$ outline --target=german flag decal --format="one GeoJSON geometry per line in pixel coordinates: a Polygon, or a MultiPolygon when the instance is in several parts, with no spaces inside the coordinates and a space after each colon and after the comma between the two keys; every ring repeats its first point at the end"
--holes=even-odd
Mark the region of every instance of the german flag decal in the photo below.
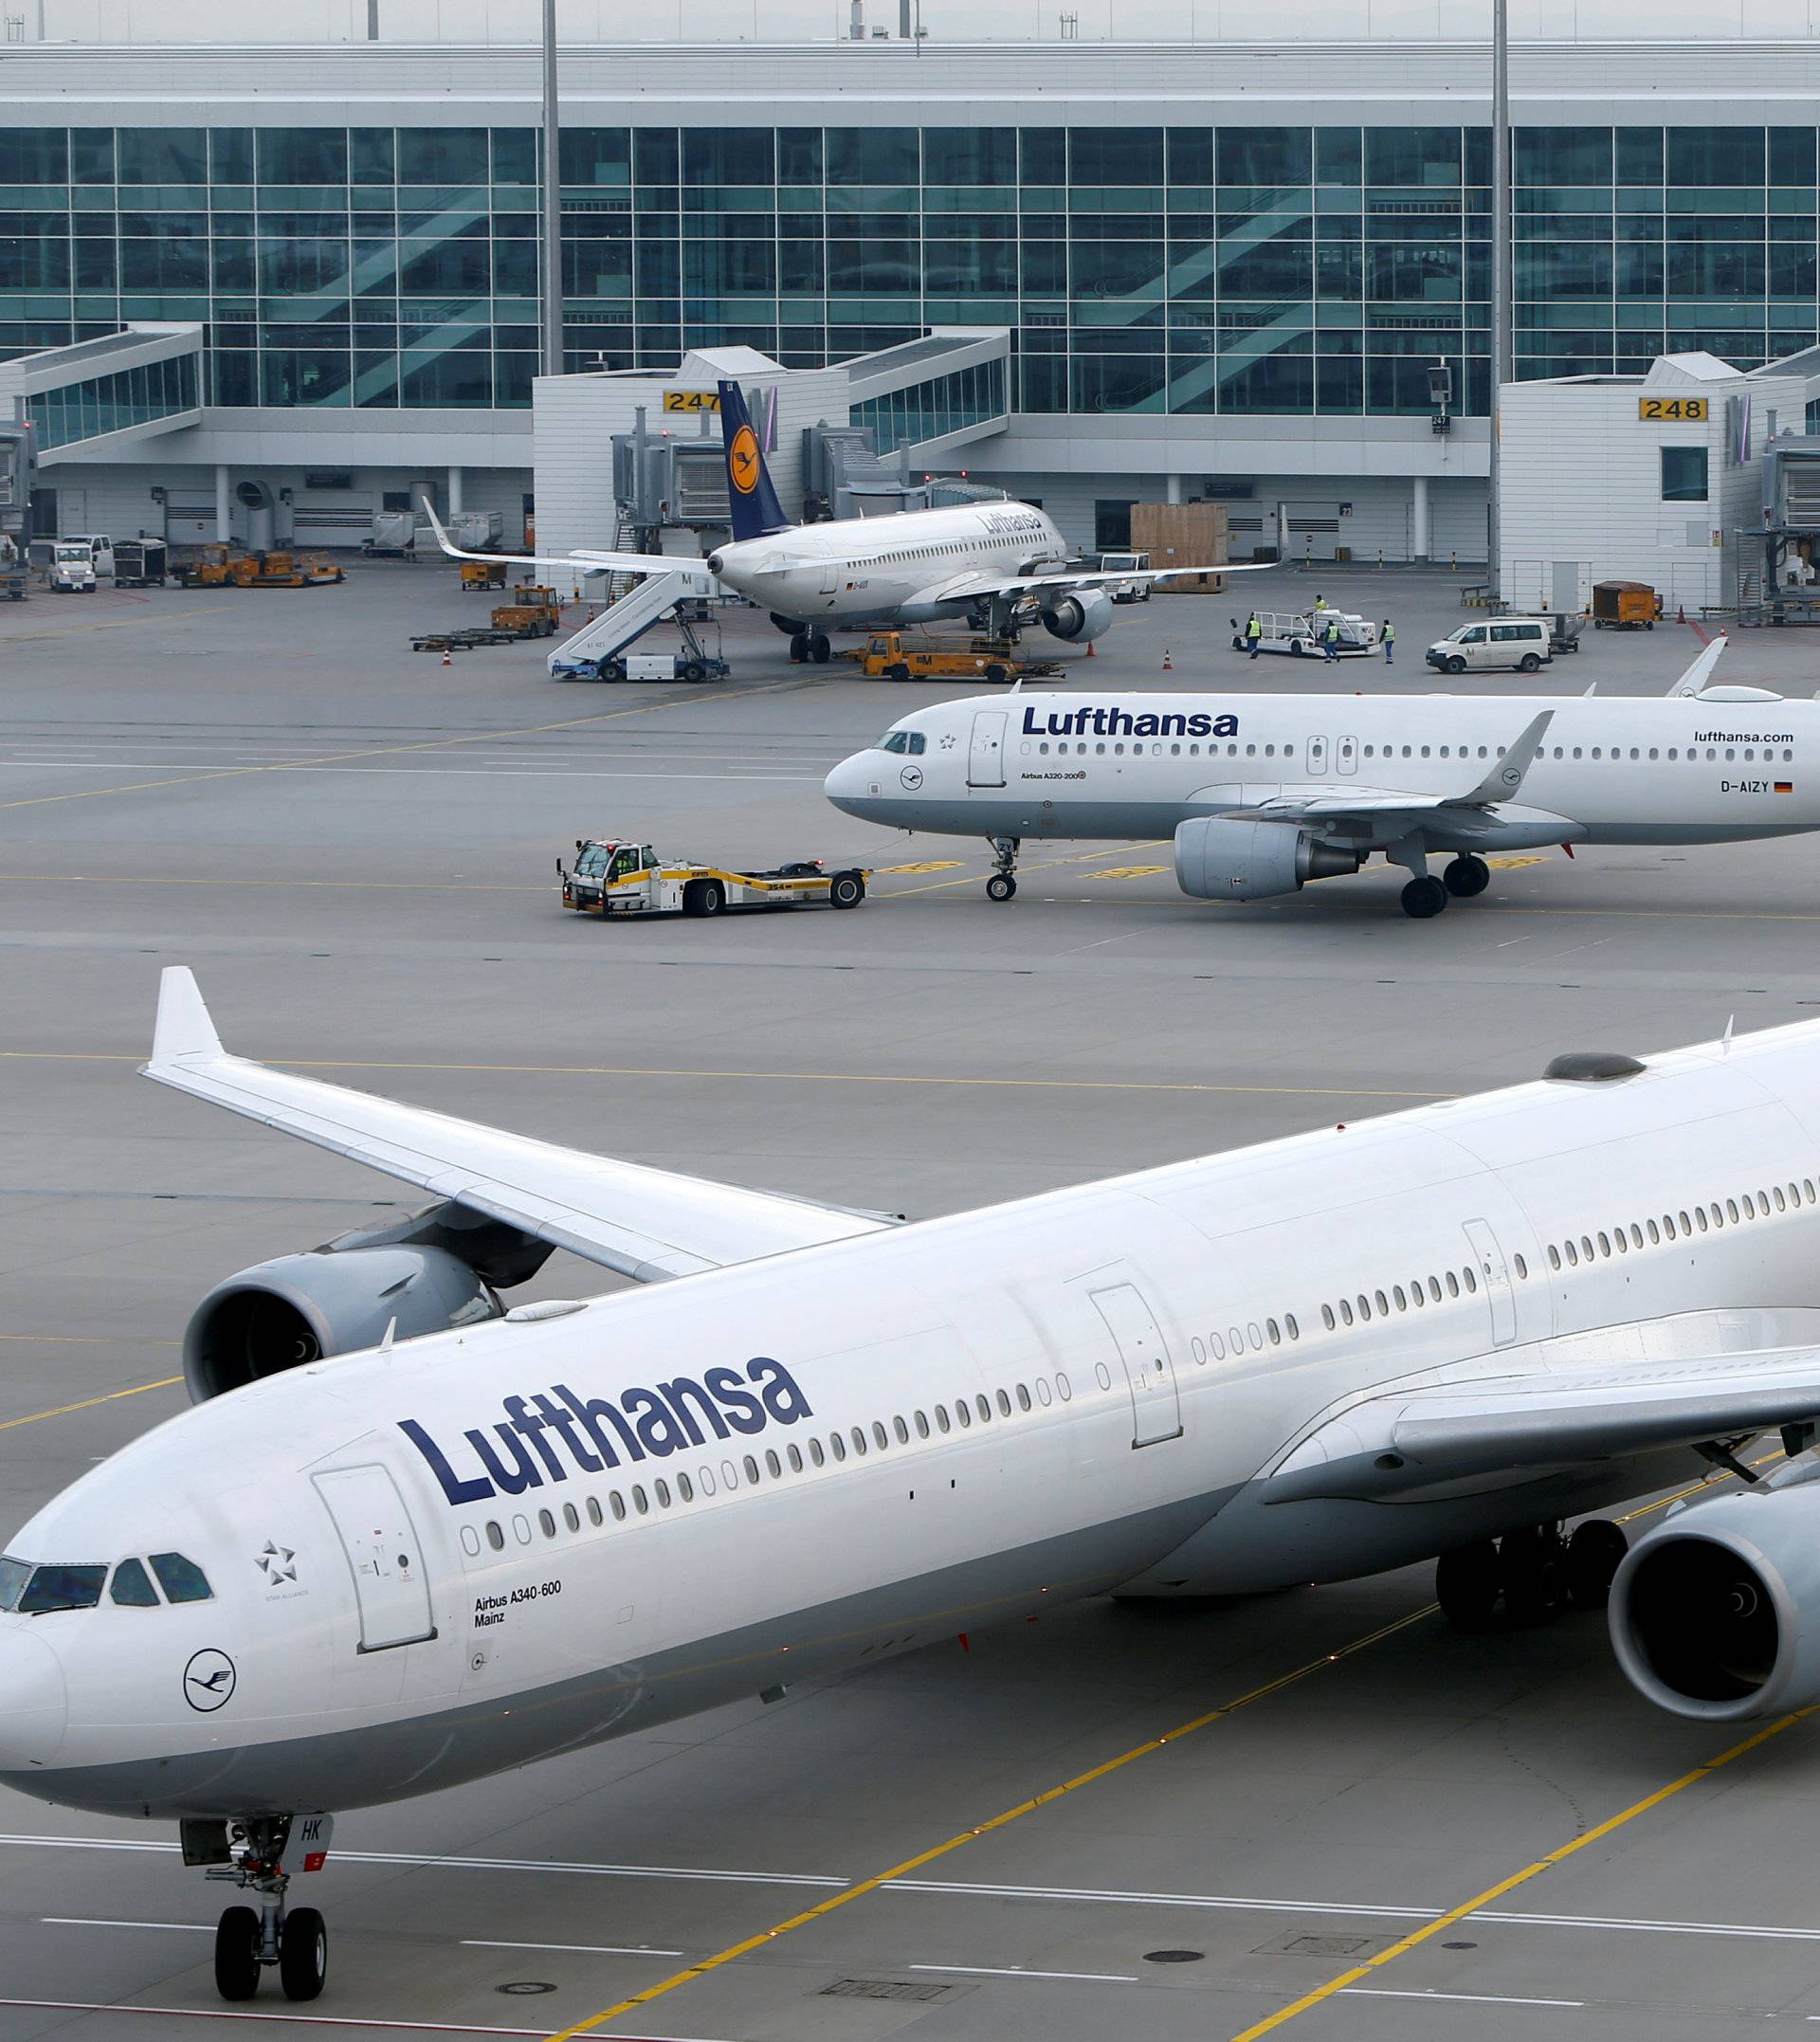
{"type": "Polygon", "coordinates": [[[1777,780],[1774,784],[1774,792],[1778,794],[1788,794],[1793,793],[1793,782],[1777,780]]]}

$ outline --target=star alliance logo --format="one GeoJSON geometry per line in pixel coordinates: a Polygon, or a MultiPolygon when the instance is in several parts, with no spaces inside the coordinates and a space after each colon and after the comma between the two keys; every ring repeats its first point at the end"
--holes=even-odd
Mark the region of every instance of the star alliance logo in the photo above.
{"type": "Polygon", "coordinates": [[[956,743],[956,737],[951,733],[942,736],[939,741],[940,750],[946,751],[954,749],[956,743]]]}
{"type": "Polygon", "coordinates": [[[298,1577],[293,1549],[284,1548],[268,1540],[264,1548],[256,1557],[256,1564],[270,1585],[296,1581],[298,1577]]]}

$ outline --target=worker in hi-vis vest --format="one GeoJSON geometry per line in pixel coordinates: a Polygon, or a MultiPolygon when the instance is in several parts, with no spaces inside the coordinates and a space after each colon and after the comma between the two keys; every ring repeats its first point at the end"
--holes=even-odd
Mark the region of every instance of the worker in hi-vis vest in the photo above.
{"type": "Polygon", "coordinates": [[[1254,611],[1249,614],[1245,630],[1245,636],[1250,660],[1258,658],[1263,633],[1263,626],[1254,611]]]}
{"type": "Polygon", "coordinates": [[[1386,665],[1393,665],[1393,650],[1395,636],[1395,627],[1390,619],[1384,619],[1381,625],[1381,640],[1386,665]]]}
{"type": "Polygon", "coordinates": [[[1340,629],[1337,617],[1330,616],[1325,626],[1323,640],[1324,657],[1330,661],[1338,660],[1340,638],[1340,629]]]}

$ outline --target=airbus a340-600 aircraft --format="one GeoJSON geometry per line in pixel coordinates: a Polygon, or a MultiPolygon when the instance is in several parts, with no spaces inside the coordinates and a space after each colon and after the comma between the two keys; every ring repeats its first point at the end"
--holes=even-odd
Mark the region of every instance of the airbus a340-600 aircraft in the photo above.
{"type": "MultiPolygon", "coordinates": [[[[1001,638],[1034,619],[1060,640],[1085,644],[1102,635],[1115,619],[1111,589],[1133,581],[1178,579],[1182,570],[1099,570],[1068,566],[1070,547],[1041,509],[1010,499],[798,525],[785,518],[738,383],[718,383],[732,538],[705,558],[592,550],[535,558],[540,564],[587,573],[694,574],[704,594],[717,583],[769,612],[774,623],[791,635],[792,658],[826,663],[831,656],[828,627],[856,629],[963,619],[1001,638]]],[[[526,556],[483,555],[456,549],[426,499],[425,507],[443,550],[453,557],[525,566],[526,556]]],[[[1262,572],[1262,565],[1222,566],[1221,574],[1262,572]]]]}
{"type": "Polygon", "coordinates": [[[1374,852],[1410,871],[1400,899],[1407,914],[1424,919],[1489,884],[1484,853],[1574,844],[1707,844],[1798,833],[1820,828],[1820,710],[1756,687],[1708,684],[1725,639],[1706,647],[1665,699],[1116,692],[1084,699],[1025,692],[951,700],[901,718],[876,744],[836,765],[824,785],[835,807],[866,820],[912,831],[986,836],[996,853],[988,895],[1010,900],[1023,840],[1173,838],[1176,880],[1189,896],[1234,902],[1293,893],[1308,881],[1356,872],[1374,852]],[[1440,878],[1427,871],[1435,855],[1450,856],[1440,878]]]}
{"type": "Polygon", "coordinates": [[[1439,1555],[1439,1598],[1462,1621],[1606,1603],[1622,1669],[1648,1700],[1689,1719],[1750,1718],[1820,1699],[1820,1314],[1813,1302],[1820,1137],[1820,1022],[1654,1055],[1563,1055],[1532,1085],[914,1225],[611,1161],[264,1067],[224,1052],[188,970],[166,971],[148,1076],[435,1193],[425,1213],[241,1272],[204,1299],[184,1340],[193,1408],[122,1449],[33,1516],[0,1559],[0,1778],[51,1804],[180,1823],[185,1860],[259,1898],[221,1916],[214,1965],[225,1996],[250,1997],[267,1962],[295,1998],[321,1990],[327,1942],[319,1911],[287,1905],[288,1883],[330,1855],[332,1812],[428,1793],[1081,1596],[1237,1593],[1356,1577],[1439,1555]],[[533,1275],[555,1245],[646,1282],[643,1289],[502,1312],[496,1290],[533,1275]],[[1559,1527],[1711,1463],[1746,1482],[1676,1511],[1631,1548],[1608,1519],[1559,1527]],[[1737,1449],[1778,1427],[1790,1462],[1760,1482],[1737,1449]]]}

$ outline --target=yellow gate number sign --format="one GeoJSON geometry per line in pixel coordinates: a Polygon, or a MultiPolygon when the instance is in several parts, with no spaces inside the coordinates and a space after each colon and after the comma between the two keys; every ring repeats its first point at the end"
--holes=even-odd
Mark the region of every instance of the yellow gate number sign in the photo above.
{"type": "Polygon", "coordinates": [[[1708,417],[1709,399],[1702,397],[1672,398],[1644,397],[1639,399],[1639,420],[1644,421],[1705,421],[1708,417]]]}
{"type": "Polygon", "coordinates": [[[720,403],[718,392],[670,391],[664,393],[663,410],[666,412],[685,412],[719,411],[720,403]]]}

